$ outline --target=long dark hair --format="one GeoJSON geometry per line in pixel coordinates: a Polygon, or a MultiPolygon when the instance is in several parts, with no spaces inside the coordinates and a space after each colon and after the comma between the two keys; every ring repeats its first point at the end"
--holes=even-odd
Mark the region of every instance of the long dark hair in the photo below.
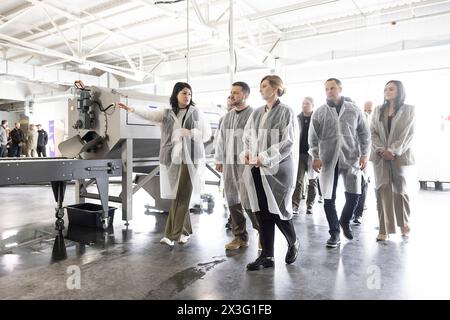
{"type": "MultiPolygon", "coordinates": [[[[396,114],[398,110],[404,103],[406,96],[404,87],[401,81],[397,80],[391,80],[386,83],[385,88],[389,83],[393,83],[396,86],[397,90],[397,95],[394,108],[395,108],[395,112],[396,114]]],[[[389,100],[388,102],[385,98],[382,107],[384,111],[389,105],[389,100]]]]}
{"type": "Polygon", "coordinates": [[[191,92],[191,99],[189,105],[186,107],[195,106],[195,104],[192,99],[192,91],[191,87],[188,83],[182,82],[177,82],[174,86],[170,99],[170,104],[174,113],[178,114],[180,108],[179,108],[177,96],[179,92],[183,90],[184,88],[188,88],[191,92]]]}

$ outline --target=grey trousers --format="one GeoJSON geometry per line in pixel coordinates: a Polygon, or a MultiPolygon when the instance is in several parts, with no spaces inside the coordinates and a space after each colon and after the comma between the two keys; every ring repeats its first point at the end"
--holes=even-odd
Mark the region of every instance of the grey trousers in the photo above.
{"type": "MultiPolygon", "coordinates": [[[[300,204],[303,191],[305,187],[304,185],[305,175],[307,173],[308,167],[307,160],[308,162],[308,156],[300,155],[298,169],[296,185],[292,198],[292,204],[293,208],[298,208],[300,204]]],[[[307,199],[306,200],[307,206],[312,206],[315,202],[317,183],[317,179],[309,179],[307,199]]]]}
{"type": "MultiPolygon", "coordinates": [[[[240,203],[229,207],[230,214],[232,221],[232,230],[235,237],[243,241],[248,241],[248,233],[246,229],[246,219],[244,214],[244,210],[240,203]]],[[[245,209],[246,212],[251,221],[253,228],[259,232],[260,229],[258,221],[254,213],[250,209],[245,209]]]]}
{"type": "Polygon", "coordinates": [[[165,228],[164,237],[168,238],[171,240],[178,241],[182,234],[187,235],[192,234],[192,229],[189,211],[189,207],[192,190],[192,185],[187,164],[182,164],[180,171],[180,178],[178,187],[176,197],[172,202],[165,228]]]}

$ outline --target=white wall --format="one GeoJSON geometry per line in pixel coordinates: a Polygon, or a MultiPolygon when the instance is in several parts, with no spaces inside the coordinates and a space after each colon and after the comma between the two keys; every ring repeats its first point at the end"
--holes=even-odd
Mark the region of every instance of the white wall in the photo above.
{"type": "Polygon", "coordinates": [[[55,134],[55,140],[48,143],[47,148],[47,155],[50,155],[50,151],[54,151],[56,156],[61,156],[57,147],[59,143],[63,141],[65,137],[68,133],[68,101],[67,97],[66,99],[59,99],[54,101],[48,102],[35,103],[33,106],[33,113],[29,115],[29,124],[41,124],[44,130],[46,130],[49,134],[49,122],[52,121],[54,122],[55,134]]]}
{"type": "Polygon", "coordinates": [[[19,121],[19,114],[17,113],[12,112],[0,111],[0,121],[3,120],[7,120],[10,128],[14,127],[14,123],[19,121]]]}

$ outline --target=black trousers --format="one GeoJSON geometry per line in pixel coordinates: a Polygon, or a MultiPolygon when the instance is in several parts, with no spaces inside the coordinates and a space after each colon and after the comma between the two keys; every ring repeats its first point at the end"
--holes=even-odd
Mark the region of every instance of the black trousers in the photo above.
{"type": "MultiPolygon", "coordinates": [[[[339,234],[340,232],[339,220],[337,214],[335,202],[336,198],[336,190],[338,182],[339,172],[338,163],[335,168],[334,180],[333,182],[332,199],[324,199],[324,208],[329,226],[329,234],[339,234]]],[[[345,192],[346,201],[341,214],[340,220],[343,224],[347,225],[349,224],[355,208],[358,202],[359,194],[356,194],[345,192]]]]}
{"type": "Polygon", "coordinates": [[[252,175],[254,180],[258,201],[260,211],[256,213],[260,228],[260,238],[262,249],[261,256],[266,257],[274,257],[274,248],[275,224],[278,227],[287,240],[289,246],[295,245],[296,239],[296,233],[293,225],[292,220],[281,220],[278,214],[273,214],[269,212],[267,198],[263,187],[259,168],[254,167],[252,170],[252,175]]]}
{"type": "Polygon", "coordinates": [[[20,157],[22,152],[22,148],[21,145],[11,144],[9,149],[9,153],[8,156],[11,157],[20,157]]]}
{"type": "Polygon", "coordinates": [[[38,157],[47,157],[46,152],[46,147],[44,146],[37,146],[36,150],[38,155],[38,157]]]}

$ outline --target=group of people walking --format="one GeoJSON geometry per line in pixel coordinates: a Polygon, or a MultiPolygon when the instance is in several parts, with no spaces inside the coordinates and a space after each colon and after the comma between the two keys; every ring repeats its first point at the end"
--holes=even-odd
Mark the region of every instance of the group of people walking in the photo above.
{"type": "MultiPolygon", "coordinates": [[[[405,167],[415,164],[411,146],[414,130],[414,107],[404,103],[405,91],[400,81],[389,81],[385,87],[383,104],[375,108],[370,123],[362,111],[349,99],[341,95],[343,83],[335,78],[329,78],[324,84],[327,102],[313,111],[314,99],[307,97],[303,100],[302,112],[299,116],[279,99],[286,93],[282,79],[275,75],[268,75],[261,80],[259,92],[266,105],[254,109],[246,103],[251,91],[247,83],[238,81],[232,84],[229,98],[230,110],[221,120],[214,139],[216,170],[222,173],[226,198],[231,217],[234,239],[225,245],[226,250],[235,250],[249,245],[249,237],[246,228],[246,214],[259,234],[260,256],[246,266],[248,270],[257,270],[274,266],[274,238],[276,225],[288,242],[285,263],[292,264],[297,258],[300,244],[292,221],[293,214],[298,212],[305,175],[308,181],[307,213],[311,213],[317,186],[324,199],[324,209],[329,226],[330,237],[326,243],[327,247],[337,247],[340,242],[340,231],[348,239],[353,239],[353,231],[350,225],[352,216],[357,222],[362,210],[368,179],[365,173],[369,159],[373,163],[377,204],[380,226],[377,240],[383,241],[396,231],[395,223],[401,228],[402,235],[408,236],[410,230],[409,221],[410,210],[408,196],[406,192],[405,167]],[[343,177],[345,192],[345,203],[339,218],[335,204],[339,176],[343,177]]],[[[211,129],[205,117],[192,100],[192,90],[190,84],[179,82],[174,86],[170,101],[171,108],[162,110],[128,106],[119,102],[119,107],[161,125],[160,170],[161,197],[173,199],[161,244],[173,246],[176,241],[182,244],[186,243],[192,233],[189,211],[192,195],[199,195],[202,186],[205,163],[204,143],[211,139],[211,129]]]]}
{"type": "Polygon", "coordinates": [[[36,125],[30,124],[26,133],[22,131],[20,122],[16,122],[12,131],[9,127],[7,120],[2,120],[0,128],[0,157],[20,157],[23,155],[29,157],[46,157],[46,146],[48,142],[48,134],[42,127],[40,124],[36,125]]]}

